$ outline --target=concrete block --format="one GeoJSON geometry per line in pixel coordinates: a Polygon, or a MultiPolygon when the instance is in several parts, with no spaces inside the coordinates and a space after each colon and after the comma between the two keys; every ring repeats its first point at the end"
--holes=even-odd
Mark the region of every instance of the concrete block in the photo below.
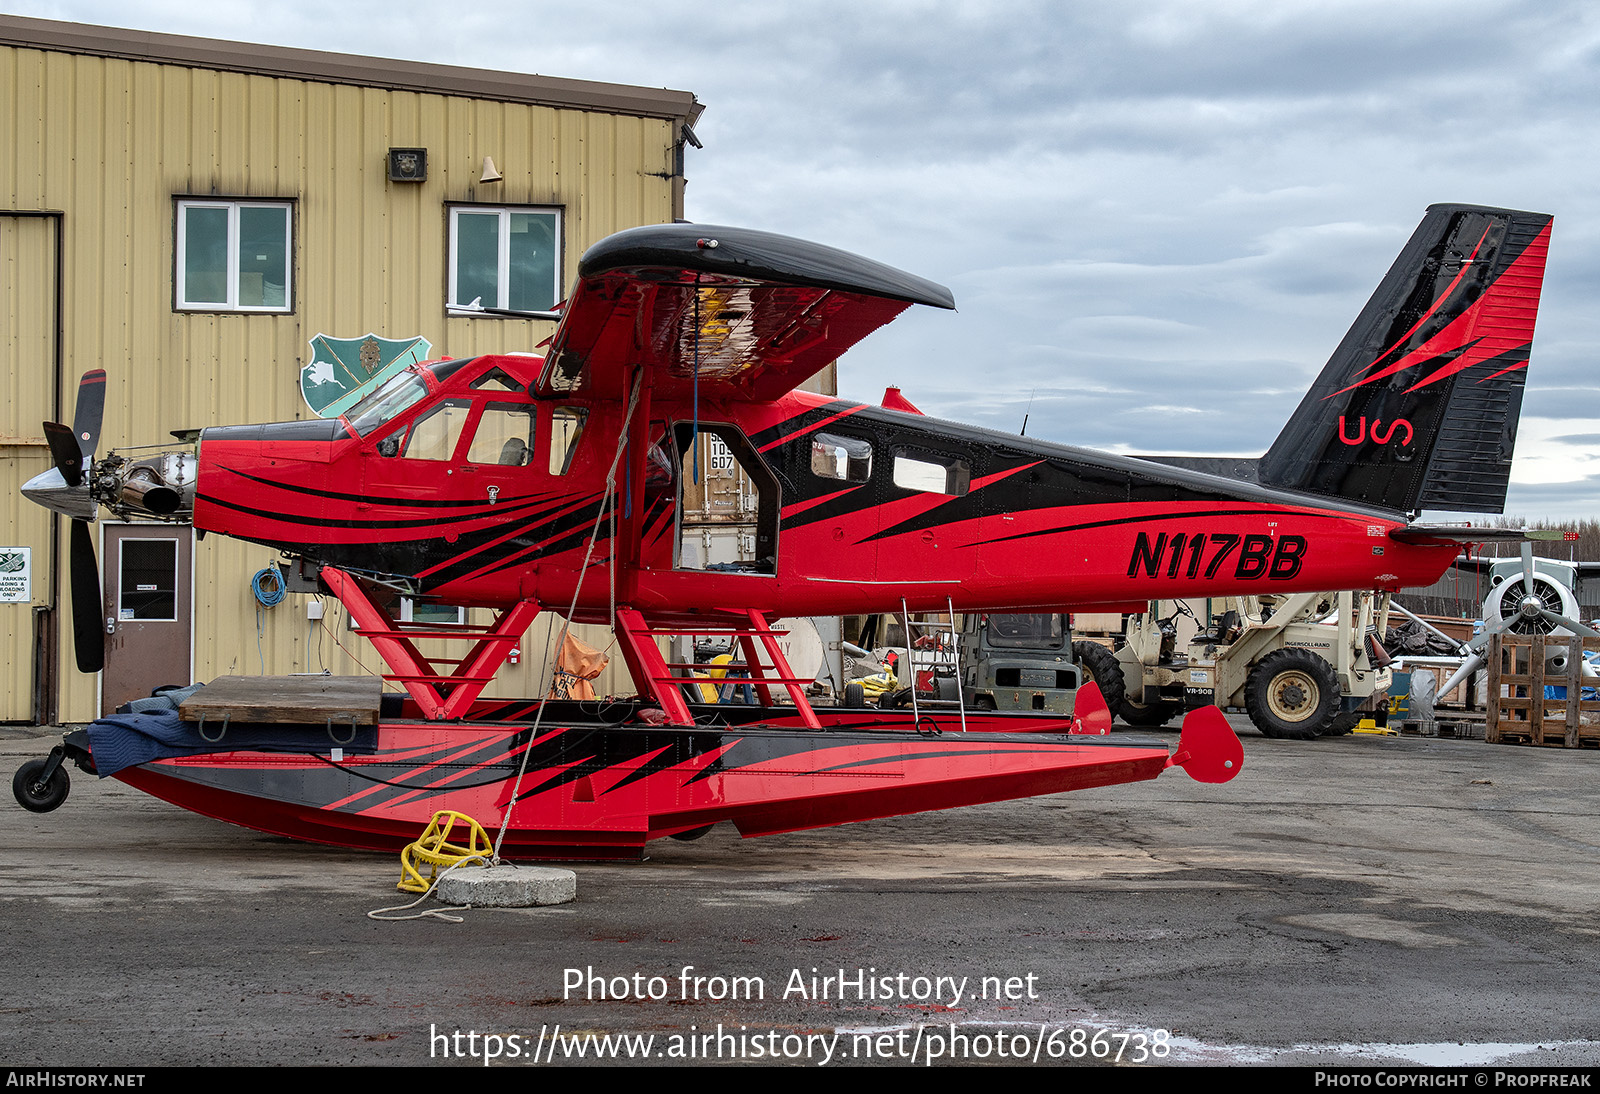
{"type": "Polygon", "coordinates": [[[442,878],[435,892],[436,898],[447,904],[480,907],[524,907],[562,904],[573,901],[576,895],[576,873],[562,868],[501,865],[490,867],[464,866],[442,878]]]}

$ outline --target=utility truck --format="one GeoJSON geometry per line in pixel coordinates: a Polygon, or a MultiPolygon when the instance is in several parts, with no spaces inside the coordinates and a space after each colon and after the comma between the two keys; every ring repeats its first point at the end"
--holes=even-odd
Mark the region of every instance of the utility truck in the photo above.
{"type": "Polygon", "coordinates": [[[1244,709],[1264,736],[1302,739],[1349,731],[1368,710],[1381,722],[1385,694],[1392,681],[1390,658],[1381,644],[1389,609],[1388,594],[1338,592],[1233,597],[1208,601],[1207,619],[1200,619],[1184,601],[1151,601],[1145,613],[1129,616],[1113,647],[1083,637],[1074,642],[1065,616],[1057,614],[1003,615],[968,614],[962,634],[963,698],[973,709],[1062,710],[1071,708],[1072,693],[1084,679],[1094,679],[1115,715],[1132,725],[1159,726],[1188,709],[1211,704],[1244,709]],[[1194,620],[1194,632],[1180,641],[1180,620],[1194,620]]]}

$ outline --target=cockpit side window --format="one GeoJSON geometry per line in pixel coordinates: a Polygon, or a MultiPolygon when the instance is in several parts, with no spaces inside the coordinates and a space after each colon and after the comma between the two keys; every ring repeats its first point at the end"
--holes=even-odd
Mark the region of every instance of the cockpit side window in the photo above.
{"type": "Polygon", "coordinates": [[[447,358],[427,363],[423,366],[430,372],[439,383],[443,384],[452,378],[456,373],[478,359],[474,357],[453,359],[447,358]]]}
{"type": "Polygon", "coordinates": [[[398,446],[398,452],[392,453],[384,448],[393,438],[385,438],[379,445],[380,455],[398,454],[404,458],[441,461],[450,459],[470,417],[471,403],[464,399],[451,399],[443,402],[418,418],[398,446]]]}

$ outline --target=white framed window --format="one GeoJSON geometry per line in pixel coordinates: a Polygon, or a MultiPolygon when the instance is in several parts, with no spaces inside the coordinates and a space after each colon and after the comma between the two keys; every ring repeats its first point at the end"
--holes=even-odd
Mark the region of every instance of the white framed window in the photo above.
{"type": "Polygon", "coordinates": [[[811,472],[818,477],[843,481],[862,483],[870,479],[872,467],[872,444],[864,439],[821,433],[814,435],[811,452],[811,472]]]}
{"type": "Polygon", "coordinates": [[[401,601],[400,621],[422,623],[438,623],[464,625],[467,621],[465,607],[436,604],[416,601],[406,596],[401,601]]]}
{"type": "MultiPolygon", "coordinates": [[[[443,605],[417,601],[409,597],[399,597],[398,602],[398,613],[394,618],[399,622],[436,624],[465,624],[467,620],[467,609],[461,606],[443,605]]],[[[354,616],[346,614],[348,631],[360,633],[361,629],[354,616]]],[[[396,606],[392,601],[389,607],[392,612],[396,606]]]]}
{"type": "Polygon", "coordinates": [[[179,310],[281,312],[292,312],[292,203],[280,202],[198,200],[177,201],[175,303],[179,310]]]}
{"type": "Polygon", "coordinates": [[[960,496],[967,494],[970,486],[970,467],[966,461],[955,457],[939,456],[923,459],[896,452],[894,456],[892,480],[897,487],[915,491],[960,496]]]}
{"type": "Polygon", "coordinates": [[[447,309],[451,314],[471,315],[485,308],[522,313],[548,314],[560,298],[561,210],[555,207],[459,206],[449,208],[449,281],[447,309]]]}

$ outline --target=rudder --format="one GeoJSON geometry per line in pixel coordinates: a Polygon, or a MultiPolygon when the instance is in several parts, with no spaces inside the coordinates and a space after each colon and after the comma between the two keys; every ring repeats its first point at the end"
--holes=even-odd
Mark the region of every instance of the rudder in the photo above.
{"type": "Polygon", "coordinates": [[[1433,205],[1259,466],[1263,485],[1310,492],[1409,513],[1425,508],[1494,513],[1503,510],[1552,221],[1549,215],[1464,205],[1433,205]]]}

